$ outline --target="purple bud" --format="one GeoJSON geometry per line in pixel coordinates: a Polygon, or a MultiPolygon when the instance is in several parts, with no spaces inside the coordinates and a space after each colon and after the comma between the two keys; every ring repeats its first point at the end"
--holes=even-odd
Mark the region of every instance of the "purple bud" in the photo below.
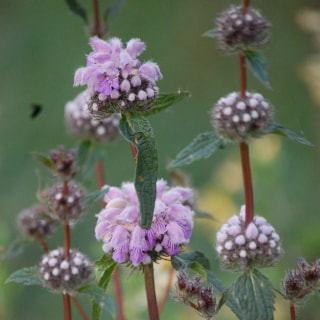
{"type": "Polygon", "coordinates": [[[256,226],[252,221],[248,226],[246,230],[246,237],[249,239],[256,239],[258,235],[259,232],[256,226]]]}

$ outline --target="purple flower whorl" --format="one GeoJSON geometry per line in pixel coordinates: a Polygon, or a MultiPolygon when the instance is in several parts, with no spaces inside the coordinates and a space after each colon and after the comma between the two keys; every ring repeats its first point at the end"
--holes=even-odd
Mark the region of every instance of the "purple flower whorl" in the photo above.
{"type": "Polygon", "coordinates": [[[142,64],[137,58],[146,48],[145,44],[139,39],[131,39],[124,50],[121,40],[117,38],[112,38],[108,42],[95,37],[90,39],[90,44],[93,50],[87,57],[87,66],[77,70],[74,79],[74,85],[88,85],[89,98],[87,99],[88,109],[96,119],[100,119],[108,117],[115,113],[122,113],[143,112],[149,110],[152,106],[158,94],[159,88],[155,85],[156,81],[161,79],[162,75],[157,64],[149,61],[142,64]]]}
{"type": "Polygon", "coordinates": [[[65,121],[68,134],[76,138],[84,140],[89,140],[94,142],[103,144],[107,144],[111,142],[117,138],[119,134],[118,126],[121,118],[121,114],[115,114],[108,118],[102,120],[98,120],[94,119],[87,109],[86,99],[88,95],[88,91],[84,91],[79,94],[74,100],[67,103],[65,107],[65,121]]]}
{"type": "Polygon", "coordinates": [[[279,236],[274,229],[263,217],[255,216],[253,221],[245,228],[245,206],[242,206],[239,216],[234,215],[229,219],[227,223],[222,226],[216,237],[217,241],[216,246],[216,250],[221,261],[222,266],[227,269],[234,270],[240,270],[245,271],[249,269],[269,267],[273,265],[280,260],[282,253],[279,236]]]}
{"type": "Polygon", "coordinates": [[[145,230],[140,227],[139,206],[137,195],[133,183],[123,183],[121,188],[111,187],[104,197],[107,206],[97,215],[98,219],[95,231],[97,240],[103,240],[103,251],[108,254],[112,254],[114,261],[121,263],[127,262],[131,263],[135,266],[152,263],[164,255],[172,256],[177,255],[180,251],[179,247],[188,243],[192,233],[194,211],[186,204],[189,199],[193,197],[193,193],[192,189],[179,187],[169,188],[164,180],[158,180],[157,185],[157,195],[152,226],[149,230],[145,230]]]}

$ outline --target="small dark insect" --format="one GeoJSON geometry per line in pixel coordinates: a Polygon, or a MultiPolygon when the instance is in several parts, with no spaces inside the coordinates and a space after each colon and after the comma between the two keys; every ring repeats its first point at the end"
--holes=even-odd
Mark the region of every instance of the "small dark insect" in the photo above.
{"type": "Polygon", "coordinates": [[[41,112],[43,110],[43,106],[39,104],[32,104],[31,106],[32,110],[31,115],[30,114],[31,119],[35,119],[41,112]]]}

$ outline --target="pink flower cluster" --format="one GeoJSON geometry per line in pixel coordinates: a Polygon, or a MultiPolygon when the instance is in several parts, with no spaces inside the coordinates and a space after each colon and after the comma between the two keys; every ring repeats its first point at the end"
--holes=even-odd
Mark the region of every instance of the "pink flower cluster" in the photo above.
{"type": "Polygon", "coordinates": [[[87,66],[78,69],[75,74],[74,81],[74,86],[83,85],[88,85],[89,94],[92,96],[88,101],[88,109],[93,115],[100,111],[104,111],[105,115],[123,111],[129,112],[137,103],[142,110],[149,100],[153,101],[158,93],[158,89],[155,85],[156,81],[161,79],[162,75],[157,64],[149,61],[142,64],[137,58],[146,48],[145,44],[139,39],[131,39],[127,44],[126,49],[123,48],[121,40],[117,38],[113,38],[107,41],[94,37],[90,39],[90,44],[93,50],[87,57],[87,66]]]}
{"type": "Polygon", "coordinates": [[[95,231],[97,240],[103,240],[103,251],[109,254],[113,254],[113,258],[117,263],[130,262],[135,266],[143,264],[149,264],[157,260],[160,256],[165,255],[173,256],[178,254],[180,251],[179,247],[188,243],[192,233],[194,211],[189,207],[190,198],[193,198],[193,191],[188,188],[179,187],[169,188],[166,181],[162,180],[158,180],[157,185],[157,194],[152,227],[148,230],[142,229],[139,225],[140,220],[139,213],[139,204],[136,192],[133,183],[123,183],[121,188],[111,187],[104,197],[107,206],[97,215],[98,219],[95,231]]]}

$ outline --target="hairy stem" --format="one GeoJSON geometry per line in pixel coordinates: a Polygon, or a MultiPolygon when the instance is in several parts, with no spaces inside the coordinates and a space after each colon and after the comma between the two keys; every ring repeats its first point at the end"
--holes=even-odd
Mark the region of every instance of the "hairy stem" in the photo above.
{"type": "MultiPolygon", "coordinates": [[[[124,311],[122,295],[122,291],[119,272],[118,268],[116,268],[112,276],[115,294],[115,296],[118,312],[118,320],[123,320],[125,319],[124,315],[124,311]]],[[[97,161],[96,166],[96,177],[98,188],[101,189],[105,184],[103,165],[101,161],[97,161]]],[[[102,210],[105,207],[105,203],[103,199],[101,199],[101,206],[102,210]]]]}
{"type": "Polygon", "coordinates": [[[38,240],[40,244],[43,249],[44,252],[47,253],[49,252],[49,248],[45,241],[41,238],[38,238],[38,240]]]}
{"type": "Polygon", "coordinates": [[[291,320],[295,320],[296,319],[295,314],[295,308],[294,304],[291,304],[290,306],[290,310],[291,320]]]}
{"type": "Polygon", "coordinates": [[[70,298],[69,293],[68,295],[67,293],[62,295],[63,297],[64,314],[64,320],[71,320],[72,318],[71,313],[71,309],[70,298]]]}
{"type": "Polygon", "coordinates": [[[250,0],[243,0],[243,13],[245,14],[247,11],[250,4],[250,0]]]}
{"type": "Polygon", "coordinates": [[[244,54],[242,52],[240,53],[239,54],[239,58],[240,76],[240,94],[242,99],[245,99],[246,97],[246,89],[247,85],[246,72],[246,62],[244,54]]]}
{"type": "Polygon", "coordinates": [[[168,298],[172,284],[174,278],[175,272],[176,271],[172,268],[170,268],[169,272],[169,276],[166,288],[165,289],[164,293],[159,304],[158,310],[160,315],[162,311],[168,298]]]}
{"type": "Polygon", "coordinates": [[[144,271],[145,287],[147,298],[148,307],[149,317],[150,320],[159,320],[158,308],[157,303],[155,289],[154,277],[154,273],[153,264],[152,263],[150,264],[145,266],[144,271]]]}

